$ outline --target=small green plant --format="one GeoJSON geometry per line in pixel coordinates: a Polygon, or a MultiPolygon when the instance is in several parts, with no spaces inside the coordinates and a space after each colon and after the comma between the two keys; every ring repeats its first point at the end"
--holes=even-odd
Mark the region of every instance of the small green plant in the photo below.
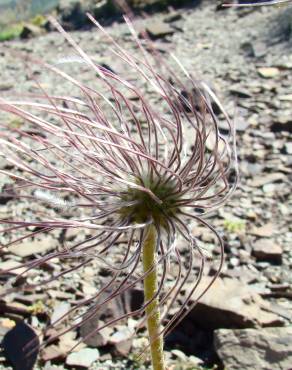
{"type": "Polygon", "coordinates": [[[37,301],[37,302],[28,307],[28,309],[33,315],[40,314],[45,312],[46,308],[45,304],[41,301],[37,301]]]}
{"type": "Polygon", "coordinates": [[[245,231],[246,224],[245,221],[238,219],[225,219],[223,224],[225,229],[230,233],[240,233],[245,231]]]}
{"type": "Polygon", "coordinates": [[[44,16],[40,14],[37,15],[31,19],[30,23],[31,23],[36,26],[40,27],[45,26],[43,25],[47,22],[47,18],[44,16]]]}
{"type": "Polygon", "coordinates": [[[6,41],[19,37],[23,29],[23,24],[21,23],[16,24],[7,26],[2,26],[4,27],[0,29],[0,42],[6,41]]]}

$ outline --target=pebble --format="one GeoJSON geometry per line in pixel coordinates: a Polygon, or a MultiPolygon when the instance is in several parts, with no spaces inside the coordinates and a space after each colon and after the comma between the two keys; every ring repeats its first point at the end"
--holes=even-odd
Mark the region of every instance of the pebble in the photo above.
{"type": "Polygon", "coordinates": [[[93,365],[94,362],[97,361],[100,355],[98,349],[88,348],[84,348],[77,352],[73,352],[68,355],[66,359],[66,365],[73,366],[78,366],[86,368],[88,368],[93,365]]]}
{"type": "Polygon", "coordinates": [[[167,23],[162,22],[162,21],[157,20],[153,22],[151,22],[147,25],[146,30],[149,34],[151,38],[151,39],[155,40],[161,38],[165,38],[163,37],[171,35],[176,31],[167,23]]]}
{"type": "Polygon", "coordinates": [[[264,261],[268,261],[276,263],[281,263],[282,259],[282,255],[283,251],[281,246],[277,244],[272,240],[270,239],[262,238],[258,240],[253,244],[253,255],[259,260],[264,261]]]}
{"type": "Polygon", "coordinates": [[[27,257],[38,254],[43,254],[51,250],[55,249],[58,245],[58,241],[55,239],[49,236],[45,236],[40,239],[31,241],[25,241],[19,244],[14,245],[9,248],[9,251],[17,256],[22,257],[27,257]]]}
{"type": "Polygon", "coordinates": [[[288,142],[290,143],[285,143],[284,145],[284,149],[286,154],[292,155],[292,142],[288,142]]]}
{"type": "Polygon", "coordinates": [[[278,68],[272,67],[260,67],[262,68],[258,68],[258,72],[261,77],[266,78],[273,78],[279,75],[280,72],[278,68]]]}
{"type": "Polygon", "coordinates": [[[259,227],[255,227],[250,230],[250,234],[260,237],[271,237],[273,234],[275,230],[275,225],[271,223],[268,223],[264,225],[259,227]]]}
{"type": "Polygon", "coordinates": [[[67,314],[70,309],[71,306],[70,303],[66,302],[59,302],[57,301],[54,308],[53,312],[51,316],[51,324],[54,325],[54,323],[55,323],[65,315],[67,314]]]}

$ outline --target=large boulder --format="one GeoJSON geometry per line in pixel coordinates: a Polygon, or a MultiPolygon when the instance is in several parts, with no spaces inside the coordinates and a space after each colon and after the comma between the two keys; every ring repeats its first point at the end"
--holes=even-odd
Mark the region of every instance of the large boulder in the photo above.
{"type": "MultiPolygon", "coordinates": [[[[207,330],[212,330],[220,328],[249,328],[261,326],[265,327],[270,326],[278,326],[284,323],[276,314],[272,313],[268,303],[261,298],[259,294],[252,290],[251,286],[247,285],[236,279],[224,278],[225,279],[218,278],[212,286],[191,311],[188,318],[200,327],[207,330]]],[[[201,287],[202,291],[210,282],[210,278],[205,278],[202,283],[201,287]]]]}
{"type": "Polygon", "coordinates": [[[214,342],[216,351],[224,365],[224,368],[231,370],[244,370],[248,369],[259,370],[286,370],[291,369],[292,359],[292,327],[275,327],[277,328],[255,329],[232,330],[224,329],[216,330],[214,336],[214,342]]]}

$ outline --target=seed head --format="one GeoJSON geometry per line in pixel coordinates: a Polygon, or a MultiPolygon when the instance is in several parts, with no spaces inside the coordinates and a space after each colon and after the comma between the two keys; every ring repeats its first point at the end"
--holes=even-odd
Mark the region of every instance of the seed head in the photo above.
{"type": "MultiPolygon", "coordinates": [[[[18,100],[0,97],[0,110],[19,117],[24,121],[22,128],[12,128],[1,119],[0,154],[8,163],[1,173],[10,177],[13,182],[6,191],[14,201],[21,201],[22,211],[1,220],[2,252],[7,253],[13,245],[38,238],[41,233],[54,233],[60,229],[60,248],[37,258],[25,260],[22,265],[26,270],[20,274],[28,277],[22,289],[45,288],[55,279],[72,275],[85,266],[95,264],[98,273],[103,266],[112,276],[100,285],[98,275],[92,283],[99,288],[96,293],[76,303],[67,314],[72,320],[72,327],[77,328],[100,312],[103,307],[134,287],[139,287],[145,276],[141,271],[141,248],[146,227],[151,224],[155,226],[158,236],[156,249],[160,282],[158,290],[161,306],[165,307],[163,319],[165,334],[190,310],[188,303],[193,296],[193,305],[203,295],[218,275],[223,262],[223,244],[219,235],[206,220],[207,215],[225,202],[235,188],[237,172],[233,127],[217,97],[205,83],[197,81],[175,56],[171,55],[175,69],[169,66],[147,38],[139,39],[131,23],[126,19],[137,50],[133,55],[116,41],[89,15],[90,19],[108,41],[108,51],[114,55],[118,66],[123,65],[127,75],[97,63],[94,57],[89,56],[55,20],[51,21],[74,49],[77,55],[60,59],[50,64],[29,57],[29,64],[33,62],[69,85],[67,96],[48,92],[32,73],[40,94],[18,100]],[[217,241],[221,255],[217,273],[207,287],[199,289],[205,263],[205,255],[191,231],[190,220],[210,230],[217,241]],[[31,270],[40,269],[51,261],[59,262],[58,271],[46,278],[29,279],[31,270]],[[79,75],[73,76],[66,72],[66,66],[72,63],[93,77],[85,83],[79,75]],[[169,307],[173,307],[187,285],[190,289],[183,296],[184,302],[172,317],[168,316],[169,307]],[[79,237],[69,244],[62,241],[71,230],[79,237]],[[225,121],[225,136],[219,132],[219,118],[225,121]],[[175,266],[177,274],[171,275],[175,266]]],[[[141,318],[149,302],[145,302],[141,307],[133,309],[93,330],[91,334],[123,318],[141,318]]],[[[4,292],[20,290],[19,285],[4,292]]],[[[65,315],[53,324],[57,325],[65,315]]],[[[59,335],[71,329],[65,328],[59,335]]],[[[58,90],[57,82],[53,87],[58,90]]]]}

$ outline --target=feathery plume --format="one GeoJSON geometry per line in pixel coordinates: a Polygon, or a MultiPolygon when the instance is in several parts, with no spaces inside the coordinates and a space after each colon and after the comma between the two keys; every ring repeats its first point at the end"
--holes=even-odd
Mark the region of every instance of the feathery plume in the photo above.
{"type": "MultiPolygon", "coordinates": [[[[145,314],[149,329],[153,317],[155,329],[150,336],[150,346],[169,332],[190,310],[190,298],[194,305],[209,288],[217,277],[223,264],[223,243],[218,233],[205,219],[206,215],[225,203],[235,189],[237,174],[234,129],[224,109],[215,94],[205,83],[197,81],[178,58],[172,55],[177,71],[172,70],[147,38],[139,39],[130,21],[125,18],[137,49],[137,54],[133,55],[119,44],[92,16],[87,15],[109,42],[109,50],[119,62],[127,66],[127,77],[95,62],[55,20],[51,21],[74,49],[77,55],[52,64],[30,59],[72,86],[73,96],[48,94],[36,79],[40,92],[33,100],[0,98],[0,110],[19,117],[36,131],[29,132],[21,128],[11,128],[2,121],[0,135],[0,154],[10,166],[0,171],[14,180],[9,193],[14,199],[24,202],[23,212],[1,220],[2,253],[8,252],[12,246],[37,237],[42,233],[80,231],[78,241],[67,244],[40,257],[23,261],[21,276],[25,276],[53,260],[60,263],[60,271],[36,283],[25,281],[23,289],[44,288],[50,283],[97,261],[99,268],[104,267],[111,275],[107,282],[92,296],[75,303],[73,308],[52,324],[56,326],[70,316],[72,325],[59,330],[60,335],[89,321],[106,305],[133,287],[139,287],[144,281],[145,303],[139,308],[128,312],[92,330],[91,335],[118,321],[132,316],[140,319],[138,328],[143,326],[145,314]],[[217,272],[208,285],[200,289],[205,263],[205,253],[193,235],[189,226],[191,221],[203,226],[214,234],[220,250],[220,260],[217,272]],[[60,68],[74,62],[82,63],[92,72],[96,81],[103,89],[82,82],[60,68]],[[227,135],[221,135],[218,126],[219,120],[213,109],[214,104],[229,127],[227,135]],[[175,306],[178,296],[187,287],[191,287],[184,295],[184,301],[171,318],[168,314],[169,308],[175,306]],[[177,267],[176,279],[169,277],[173,266],[177,267]],[[134,83],[130,77],[133,73],[137,77],[134,83]],[[152,291],[146,287],[153,283],[152,291]],[[150,94],[145,93],[145,85],[150,94]]],[[[11,286],[5,293],[22,289],[11,286]]]]}

